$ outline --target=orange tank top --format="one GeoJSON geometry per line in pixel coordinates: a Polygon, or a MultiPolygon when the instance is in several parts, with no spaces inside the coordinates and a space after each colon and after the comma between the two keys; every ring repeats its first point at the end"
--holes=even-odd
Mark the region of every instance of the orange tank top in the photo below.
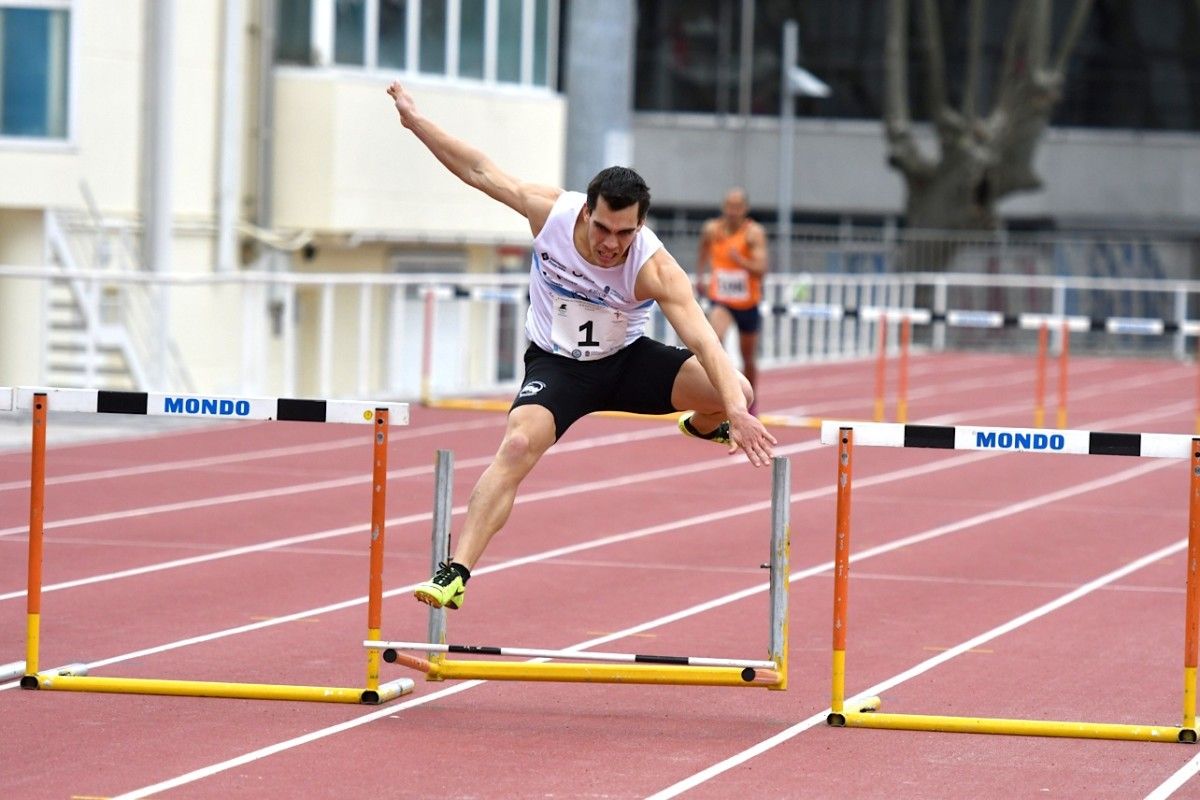
{"type": "Polygon", "coordinates": [[[709,298],[733,309],[750,309],[761,302],[761,276],[744,269],[729,256],[729,249],[734,249],[743,259],[750,260],[751,251],[745,235],[749,226],[748,221],[731,234],[725,232],[724,224],[714,226],[718,232],[709,242],[708,255],[712,273],[710,279],[709,298]]]}

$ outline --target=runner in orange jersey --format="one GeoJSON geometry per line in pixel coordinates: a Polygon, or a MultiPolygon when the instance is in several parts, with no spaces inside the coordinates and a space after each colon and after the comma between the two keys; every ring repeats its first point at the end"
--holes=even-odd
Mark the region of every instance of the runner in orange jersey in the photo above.
{"type": "MultiPolygon", "coordinates": [[[[761,225],[747,217],[748,203],[745,191],[735,187],[726,193],[722,207],[722,216],[706,222],[702,230],[697,266],[700,290],[711,300],[709,320],[722,342],[731,324],[737,325],[744,374],[757,394],[757,346],[761,324],[762,279],[767,270],[766,236],[761,225]]],[[[756,414],[757,398],[749,411],[756,414]]]]}

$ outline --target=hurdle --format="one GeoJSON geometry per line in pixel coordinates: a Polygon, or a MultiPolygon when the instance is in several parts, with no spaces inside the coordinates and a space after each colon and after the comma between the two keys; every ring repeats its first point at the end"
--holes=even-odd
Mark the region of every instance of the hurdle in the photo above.
{"type": "MultiPolygon", "coordinates": [[[[79,662],[43,671],[40,664],[41,593],[44,534],[46,442],[48,411],[155,416],[218,420],[267,420],[365,424],[373,425],[368,615],[368,637],[378,638],[381,627],[382,572],[387,472],[387,446],[390,423],[408,425],[407,404],[279,398],[257,398],[117,391],[19,387],[0,389],[0,402],[9,397],[11,409],[32,411],[32,437],[25,657],[20,684],[23,689],[107,693],[380,704],[411,692],[416,684],[410,679],[379,682],[379,651],[368,651],[365,687],[334,687],[147,678],[89,676],[87,663],[79,662]]],[[[22,662],[2,667],[8,673],[22,662]]]]}
{"type": "MultiPolygon", "coordinates": [[[[424,673],[428,681],[479,679],[483,680],[749,687],[786,691],[787,685],[790,480],[790,460],[777,456],[772,463],[771,541],[769,567],[770,573],[769,592],[770,614],[768,660],[598,652],[579,649],[556,650],[536,648],[446,644],[445,609],[430,609],[428,642],[365,640],[362,645],[369,650],[383,650],[383,660],[424,673]],[[451,660],[447,654],[462,654],[554,659],[552,663],[541,661],[451,660]],[[427,658],[410,655],[406,651],[425,651],[427,658]]],[[[452,453],[438,450],[436,470],[432,562],[448,561],[452,453]]]]}
{"type": "Polygon", "coordinates": [[[828,421],[821,429],[821,442],[838,446],[832,657],[831,704],[826,724],[835,727],[1018,735],[1119,740],[1196,743],[1196,673],[1200,643],[1200,438],[1172,434],[1118,433],[1077,430],[1029,429],[983,426],[932,426],[828,421]],[[1186,597],[1183,712],[1180,726],[988,718],[877,712],[882,702],[878,697],[845,698],[845,679],[853,458],[854,445],[1005,452],[1054,453],[1191,459],[1186,597]]]}

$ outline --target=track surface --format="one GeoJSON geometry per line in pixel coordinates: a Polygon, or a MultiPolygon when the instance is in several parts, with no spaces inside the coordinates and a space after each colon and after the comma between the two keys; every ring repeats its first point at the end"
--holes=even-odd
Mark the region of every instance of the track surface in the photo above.
{"type": "MultiPolygon", "coordinates": [[[[416,692],[382,707],[24,691],[0,684],[0,714],[8,743],[0,763],[0,796],[13,798],[128,797],[200,798],[385,797],[696,798],[1200,797],[1195,746],[828,728],[835,460],[810,429],[776,429],[793,471],[790,690],[417,681],[416,692]]],[[[846,691],[883,693],[884,711],[1175,725],[1181,720],[1187,472],[1183,461],[858,448],[856,452],[846,691]]],[[[275,423],[201,426],[146,435],[131,418],[127,438],[95,444],[53,446],[49,454],[41,666],[87,661],[95,675],[355,686],[363,683],[371,435],[359,427],[275,423]]],[[[450,642],[764,659],[770,474],[656,421],[587,418],[570,431],[526,481],[508,526],[497,536],[471,582],[465,608],[449,617],[450,642]]],[[[406,588],[428,575],[434,451],[453,450],[456,531],[470,490],[498,442],[503,415],[413,408],[411,427],[392,430],[384,614],[384,638],[423,640],[427,615],[406,588]]],[[[1076,358],[1072,366],[1070,428],[1191,433],[1194,418],[1195,367],[1165,362],[1076,358]]],[[[913,359],[909,413],[914,421],[1027,425],[1032,417],[1032,358],[949,354],[913,359]]],[[[24,654],[28,452],[0,453],[0,663],[24,654]]],[[[837,418],[869,418],[874,366],[855,363],[768,372],[764,377],[763,411],[837,418]]],[[[385,663],[384,680],[404,674],[385,663]]]]}

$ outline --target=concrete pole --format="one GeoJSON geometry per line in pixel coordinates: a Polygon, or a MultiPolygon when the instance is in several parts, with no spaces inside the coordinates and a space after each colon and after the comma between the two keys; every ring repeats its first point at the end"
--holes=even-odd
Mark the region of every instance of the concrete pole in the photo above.
{"type": "Polygon", "coordinates": [[[216,263],[218,271],[233,271],[237,265],[237,225],[241,215],[243,101],[243,49],[245,18],[244,0],[225,0],[222,36],[222,53],[220,126],[217,199],[217,230],[216,263]]]}
{"type": "Polygon", "coordinates": [[[612,165],[633,166],[632,116],[633,112],[633,67],[635,51],[636,9],[634,0],[613,0],[601,3],[584,0],[576,0],[569,3],[566,78],[566,90],[568,101],[566,163],[566,188],[581,191],[599,170],[612,165]]]}
{"type": "Polygon", "coordinates": [[[777,218],[777,237],[778,253],[773,271],[783,274],[791,273],[791,247],[794,176],[795,104],[790,72],[797,61],[798,47],[798,25],[793,19],[784,23],[780,83],[780,105],[779,176],[777,218]]]}
{"type": "MultiPolygon", "coordinates": [[[[173,247],[172,232],[173,201],[174,105],[175,71],[174,63],[176,14],[176,0],[157,0],[146,4],[147,20],[146,97],[143,168],[146,179],[143,211],[144,221],[144,259],[151,270],[165,275],[172,270],[173,247]]],[[[159,390],[168,390],[170,347],[170,294],[167,285],[162,284],[157,297],[158,337],[155,358],[157,363],[146,370],[147,377],[156,383],[159,390]]]]}

